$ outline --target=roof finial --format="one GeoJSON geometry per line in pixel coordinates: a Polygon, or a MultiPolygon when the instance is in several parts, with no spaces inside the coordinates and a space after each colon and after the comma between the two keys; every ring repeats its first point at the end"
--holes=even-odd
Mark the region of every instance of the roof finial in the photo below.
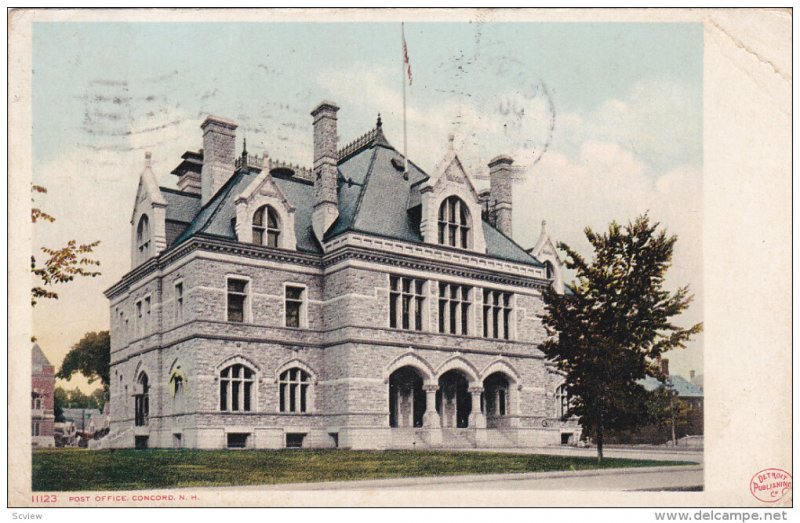
{"type": "Polygon", "coordinates": [[[546,234],[546,220],[543,219],[541,223],[542,229],[542,234],[546,234]]]}
{"type": "Polygon", "coordinates": [[[145,168],[150,168],[151,166],[151,153],[150,151],[146,151],[145,154],[145,168]]]}
{"type": "Polygon", "coordinates": [[[377,130],[381,130],[382,126],[382,121],[380,113],[378,113],[376,125],[377,130]]]}
{"type": "Polygon", "coordinates": [[[454,148],[454,141],[455,137],[453,133],[450,133],[448,136],[448,142],[449,142],[448,146],[450,150],[453,150],[454,148]]]}

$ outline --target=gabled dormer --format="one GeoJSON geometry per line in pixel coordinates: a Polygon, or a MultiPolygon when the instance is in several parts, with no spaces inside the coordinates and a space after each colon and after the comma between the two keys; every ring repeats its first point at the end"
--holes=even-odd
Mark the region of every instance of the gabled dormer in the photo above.
{"type": "Polygon", "coordinates": [[[418,199],[421,206],[420,221],[420,231],[424,242],[482,253],[486,253],[486,247],[481,214],[481,207],[479,194],[456,152],[453,143],[453,136],[450,135],[448,152],[439,163],[431,177],[412,189],[410,205],[416,205],[418,199]]]}
{"type": "Polygon", "coordinates": [[[237,240],[241,242],[292,250],[296,250],[295,221],[295,207],[291,205],[286,197],[274,180],[266,168],[239,194],[235,201],[235,231],[237,240]]]}
{"type": "Polygon", "coordinates": [[[563,268],[564,264],[559,255],[554,243],[547,232],[545,219],[543,222],[540,236],[536,244],[529,252],[545,265],[547,278],[551,281],[555,291],[560,294],[564,294],[563,268]]]}
{"type": "Polygon", "coordinates": [[[131,268],[135,268],[156,256],[167,247],[166,236],[166,213],[167,203],[160,190],[155,176],[151,168],[151,155],[148,151],[145,155],[145,166],[140,178],[131,220],[131,268]]]}

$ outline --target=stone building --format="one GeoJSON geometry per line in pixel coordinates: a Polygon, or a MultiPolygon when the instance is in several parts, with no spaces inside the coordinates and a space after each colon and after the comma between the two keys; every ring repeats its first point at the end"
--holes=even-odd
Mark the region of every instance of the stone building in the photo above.
{"type": "Polygon", "coordinates": [[[33,447],[55,447],[54,428],[55,417],[54,412],[55,369],[41,349],[35,342],[32,347],[32,401],[31,405],[32,421],[31,429],[33,447]]]}
{"type": "Polygon", "coordinates": [[[560,420],[567,401],[559,374],[536,347],[546,334],[538,316],[543,312],[542,290],[553,284],[562,293],[561,262],[546,232],[530,252],[512,241],[512,158],[499,155],[487,165],[491,188],[479,194],[453,147],[430,174],[406,159],[384,137],[380,117],[372,130],[339,150],[337,143],[337,105],[325,101],[313,110],[313,167],[305,168],[267,157],[235,152],[236,123],[210,116],[202,124],[202,149],[185,152],[175,170],[178,190],[159,187],[147,154],[131,218],[131,271],[106,292],[111,311],[110,433],[102,445],[114,447],[268,448],[301,447],[394,448],[531,446],[572,442],[581,432],[575,420],[560,420]]]}

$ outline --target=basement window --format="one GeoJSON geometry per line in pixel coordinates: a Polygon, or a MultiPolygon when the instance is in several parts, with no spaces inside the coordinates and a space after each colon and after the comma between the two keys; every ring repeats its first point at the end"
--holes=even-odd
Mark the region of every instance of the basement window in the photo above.
{"type": "Polygon", "coordinates": [[[306,435],[305,433],[286,433],[286,448],[302,448],[304,439],[306,435]]]}
{"type": "Polygon", "coordinates": [[[232,449],[241,448],[247,448],[248,433],[227,433],[227,447],[232,449]]]}

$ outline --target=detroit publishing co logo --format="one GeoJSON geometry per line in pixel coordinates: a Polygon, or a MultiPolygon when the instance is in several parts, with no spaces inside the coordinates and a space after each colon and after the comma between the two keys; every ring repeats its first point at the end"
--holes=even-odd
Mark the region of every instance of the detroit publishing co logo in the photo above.
{"type": "Polygon", "coordinates": [[[750,481],[750,491],[753,496],[760,501],[769,503],[778,501],[792,490],[792,476],[787,472],[781,469],[773,468],[769,468],[756,473],[750,481]]]}

